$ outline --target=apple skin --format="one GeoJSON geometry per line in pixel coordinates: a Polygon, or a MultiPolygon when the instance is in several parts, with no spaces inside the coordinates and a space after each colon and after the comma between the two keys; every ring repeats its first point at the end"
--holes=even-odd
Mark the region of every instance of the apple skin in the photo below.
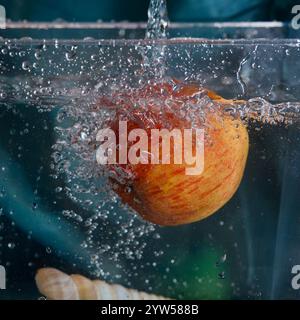
{"type": "MultiPolygon", "coordinates": [[[[122,182],[117,179],[111,180],[114,191],[119,195],[122,201],[134,209],[143,219],[156,224],[166,226],[172,226],[186,224],[201,220],[211,215],[227,203],[235,193],[242,179],[248,154],[249,141],[247,129],[240,119],[234,118],[221,112],[222,107],[229,103],[234,104],[234,100],[226,100],[211,91],[207,91],[207,96],[219,106],[219,111],[206,114],[206,123],[205,134],[208,138],[204,145],[204,171],[199,175],[185,175],[186,164],[147,164],[125,165],[114,165],[114,170],[130,173],[126,183],[122,182]]],[[[159,118],[155,112],[155,108],[149,107],[147,113],[139,111],[139,107],[135,107],[134,114],[128,122],[128,130],[139,127],[149,128],[163,128],[164,123],[159,118]]],[[[182,85],[180,90],[175,93],[168,87],[164,88],[170,91],[170,95],[182,98],[187,100],[192,99],[193,95],[201,89],[196,85],[182,85]]],[[[191,126],[186,120],[177,118],[176,112],[166,112],[164,119],[175,128],[190,128],[191,126]]],[[[115,130],[116,135],[118,135],[116,124],[128,110],[128,106],[123,106],[116,112],[116,117],[110,124],[115,130]]],[[[144,91],[139,94],[150,95],[144,91]]],[[[136,98],[131,96],[131,101],[136,98]]]]}

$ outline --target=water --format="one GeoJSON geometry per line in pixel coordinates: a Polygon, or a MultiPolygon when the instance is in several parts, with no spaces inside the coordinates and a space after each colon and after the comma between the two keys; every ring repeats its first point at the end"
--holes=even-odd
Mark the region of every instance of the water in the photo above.
{"type": "Polygon", "coordinates": [[[33,42],[5,40],[0,43],[0,129],[1,133],[0,166],[0,238],[0,263],[6,267],[11,276],[6,294],[1,292],[2,298],[39,298],[33,279],[37,269],[44,266],[53,266],[71,273],[80,273],[138,289],[177,298],[246,298],[251,299],[293,297],[298,294],[289,287],[291,266],[298,263],[298,217],[296,209],[299,204],[297,191],[300,183],[299,161],[299,116],[300,98],[297,85],[297,69],[293,63],[299,54],[299,46],[280,43],[220,44],[182,39],[168,43],[164,39],[167,34],[167,18],[164,1],[151,1],[146,42],[139,40],[125,43],[86,39],[79,42],[58,40],[33,42]],[[242,183],[234,197],[213,216],[197,223],[175,227],[160,227],[142,220],[114,194],[109,181],[112,173],[95,162],[95,135],[118,110],[118,105],[129,105],[128,114],[129,119],[134,115],[136,104],[146,113],[150,102],[159,106],[158,112],[162,118],[169,112],[190,120],[193,126],[205,122],[207,114],[219,108],[206,93],[208,88],[229,99],[236,98],[244,100],[227,105],[223,112],[228,115],[241,118],[248,127],[250,138],[249,158],[242,183]],[[182,87],[180,83],[194,84],[203,87],[192,100],[171,96],[164,88],[167,83],[175,93],[182,87]],[[158,92],[142,96],[153,83],[160,88],[158,92]],[[154,43],[156,38],[162,39],[161,44],[154,43]],[[174,104],[181,107],[174,111],[174,104]]]}
{"type": "Polygon", "coordinates": [[[165,77],[165,73],[166,63],[165,59],[166,48],[164,44],[158,45],[153,45],[150,40],[162,40],[167,39],[168,33],[168,21],[167,4],[166,0],[151,0],[149,4],[148,13],[148,20],[146,32],[145,39],[150,41],[146,47],[140,49],[143,57],[143,66],[144,72],[148,74],[152,79],[154,78],[157,82],[162,81],[165,77]]]}
{"type": "Polygon", "coordinates": [[[167,8],[167,4],[166,0],[151,0],[149,5],[148,14],[148,22],[146,34],[146,38],[149,39],[163,39],[167,38],[168,17],[167,8]]]}

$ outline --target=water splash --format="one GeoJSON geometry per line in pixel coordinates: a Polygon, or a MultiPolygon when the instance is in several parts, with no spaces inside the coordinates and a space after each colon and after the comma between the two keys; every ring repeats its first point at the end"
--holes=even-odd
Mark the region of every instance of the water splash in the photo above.
{"type": "Polygon", "coordinates": [[[256,64],[256,61],[258,48],[257,44],[254,48],[253,52],[249,53],[240,61],[238,69],[236,75],[237,80],[241,88],[241,95],[240,93],[239,97],[244,97],[246,93],[246,89],[247,85],[246,79],[244,79],[244,77],[247,78],[248,76],[249,68],[244,68],[247,65],[247,63],[251,62],[251,68],[255,68],[256,64]],[[245,75],[244,73],[244,69],[245,69],[245,75]]]}
{"type": "Polygon", "coordinates": [[[275,125],[280,124],[292,125],[293,124],[299,124],[300,102],[285,102],[281,103],[273,104],[266,100],[260,97],[257,97],[227,106],[224,110],[224,112],[232,116],[241,118],[248,122],[256,122],[260,125],[267,124],[275,125]]]}
{"type": "MultiPolygon", "coordinates": [[[[168,18],[167,7],[166,0],[151,0],[149,5],[148,12],[148,22],[147,27],[146,34],[145,38],[153,41],[167,38],[168,18]]],[[[143,64],[144,72],[152,75],[152,77],[158,81],[165,77],[166,67],[166,61],[165,57],[166,51],[166,45],[154,44],[149,44],[146,48],[142,48],[141,52],[143,57],[143,64]]]]}
{"type": "Polygon", "coordinates": [[[167,38],[167,30],[169,22],[168,18],[167,5],[166,0],[151,0],[149,5],[148,12],[148,21],[146,33],[146,39],[163,39],[167,38]]]}
{"type": "Polygon", "coordinates": [[[239,96],[243,96],[245,95],[245,91],[246,85],[241,75],[243,66],[246,64],[250,56],[250,54],[249,54],[244,58],[242,59],[239,65],[239,66],[236,76],[237,76],[237,80],[241,87],[242,94],[239,96]]]}

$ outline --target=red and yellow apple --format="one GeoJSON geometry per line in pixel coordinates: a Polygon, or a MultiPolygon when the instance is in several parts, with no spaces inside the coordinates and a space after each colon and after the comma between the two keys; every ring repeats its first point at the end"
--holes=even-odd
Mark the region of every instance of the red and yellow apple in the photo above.
{"type": "MultiPolygon", "coordinates": [[[[187,175],[185,169],[189,166],[184,162],[180,164],[116,164],[112,166],[116,173],[121,172],[128,174],[127,178],[121,182],[122,179],[111,179],[112,186],[116,193],[121,197],[122,201],[130,206],[146,220],[161,225],[170,226],[191,223],[208,217],[227,203],[237,190],[242,178],[247,158],[249,145],[247,129],[240,119],[227,115],[221,110],[228,104],[234,104],[234,101],[226,100],[212,92],[205,90],[206,95],[215,107],[205,113],[204,171],[198,175],[187,175]]],[[[142,128],[147,130],[164,128],[167,124],[170,128],[178,128],[182,130],[191,127],[190,120],[179,115],[182,104],[187,104],[195,99],[195,95],[205,89],[192,85],[180,85],[180,89],[175,90],[167,84],[149,86],[118,99],[115,117],[109,124],[118,137],[118,120],[126,119],[128,123],[128,130],[135,128],[142,128]],[[173,103],[172,108],[161,109],[157,104],[159,92],[163,92],[164,102],[169,97],[173,103]],[[140,105],[143,100],[144,106],[140,105]]]]}

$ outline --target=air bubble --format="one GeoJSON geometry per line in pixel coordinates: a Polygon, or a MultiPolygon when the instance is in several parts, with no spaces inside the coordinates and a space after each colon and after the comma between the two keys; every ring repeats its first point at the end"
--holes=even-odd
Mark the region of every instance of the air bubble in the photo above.
{"type": "Polygon", "coordinates": [[[38,204],[35,202],[33,202],[32,205],[32,209],[35,210],[38,208],[38,204]]]}
{"type": "Polygon", "coordinates": [[[22,61],[22,69],[26,71],[30,70],[30,65],[28,61],[24,61],[23,63],[22,61]]]}
{"type": "Polygon", "coordinates": [[[36,51],[34,55],[37,60],[40,60],[41,58],[41,52],[40,51],[36,51]]]}
{"type": "Polygon", "coordinates": [[[11,242],[10,241],[7,245],[9,249],[14,249],[16,245],[14,244],[16,243],[11,242]]]}
{"type": "Polygon", "coordinates": [[[75,60],[77,54],[75,53],[77,52],[72,51],[70,52],[66,52],[65,56],[67,61],[71,61],[75,60]]]}
{"type": "Polygon", "coordinates": [[[55,190],[56,193],[60,193],[63,189],[62,187],[56,187],[55,190]]]}
{"type": "Polygon", "coordinates": [[[1,92],[0,95],[1,100],[2,99],[6,99],[7,97],[7,93],[5,92],[1,92]]]}

